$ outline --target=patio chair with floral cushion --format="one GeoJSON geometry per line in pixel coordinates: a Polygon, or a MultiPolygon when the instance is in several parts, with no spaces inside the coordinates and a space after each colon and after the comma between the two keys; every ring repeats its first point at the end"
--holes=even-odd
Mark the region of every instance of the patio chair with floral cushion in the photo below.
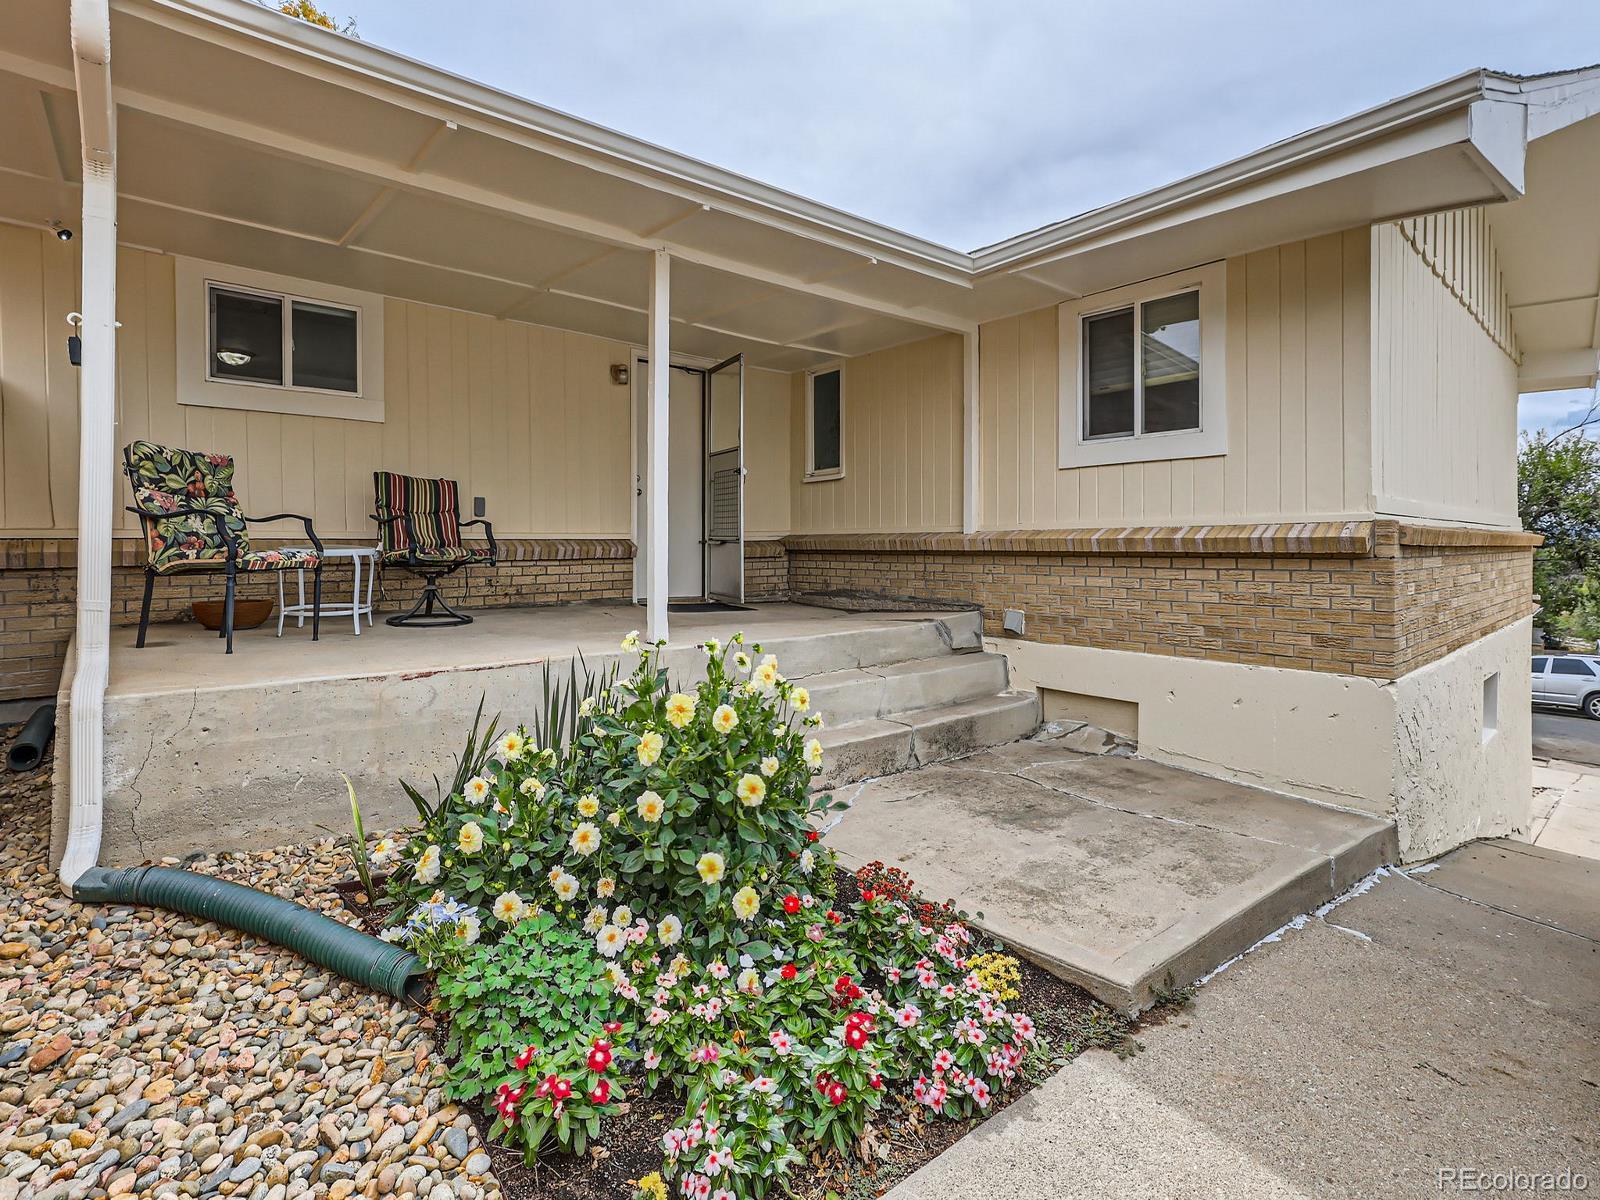
{"type": "Polygon", "coordinates": [[[124,448],[124,470],[133,489],[135,504],[127,509],[139,518],[147,541],[147,558],[137,646],[144,647],[155,577],[201,572],[222,573],[226,575],[224,616],[220,635],[231,655],[237,573],[307,569],[314,573],[313,641],[319,637],[323,546],[314,531],[309,517],[288,513],[253,518],[242,514],[233,487],[234,461],[232,456],[173,448],[146,441],[135,441],[124,448]],[[251,549],[247,524],[286,519],[301,520],[313,549],[251,549]]]}
{"type": "Polygon", "coordinates": [[[380,539],[379,563],[401,567],[422,577],[425,586],[416,604],[406,613],[386,618],[388,625],[443,626],[469,624],[473,618],[448,606],[439,590],[439,580],[466,566],[496,564],[497,547],[489,521],[482,519],[461,521],[457,481],[414,477],[383,471],[374,471],[376,513],[371,518],[378,523],[380,539]],[[464,545],[461,529],[475,525],[483,526],[488,544],[486,549],[464,545]]]}

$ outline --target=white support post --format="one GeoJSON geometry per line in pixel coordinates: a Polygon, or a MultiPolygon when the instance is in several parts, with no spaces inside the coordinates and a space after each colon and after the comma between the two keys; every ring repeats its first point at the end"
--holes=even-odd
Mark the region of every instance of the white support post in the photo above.
{"type": "Polygon", "coordinates": [[[665,249],[655,250],[649,300],[648,353],[649,376],[646,413],[646,449],[645,480],[647,517],[645,535],[647,598],[647,635],[651,641],[668,639],[669,564],[668,553],[669,536],[668,439],[670,400],[670,255],[665,249]]]}
{"type": "Polygon", "coordinates": [[[80,383],[77,610],[69,730],[69,816],[67,840],[57,874],[66,889],[98,861],[103,817],[103,709],[108,676],[115,435],[117,194],[115,109],[110,80],[110,25],[108,0],[72,0],[71,25],[83,160],[81,252],[82,362],[80,383]]]}
{"type": "Polygon", "coordinates": [[[963,333],[963,532],[969,535],[978,531],[981,487],[981,434],[979,404],[980,387],[979,332],[975,329],[963,333]]]}

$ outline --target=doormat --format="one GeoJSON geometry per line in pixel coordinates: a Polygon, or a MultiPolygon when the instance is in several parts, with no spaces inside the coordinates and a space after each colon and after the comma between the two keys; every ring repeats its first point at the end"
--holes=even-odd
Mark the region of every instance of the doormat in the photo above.
{"type": "Polygon", "coordinates": [[[669,602],[668,608],[669,612],[679,613],[740,612],[753,610],[749,607],[717,601],[706,601],[704,602],[669,602]]]}

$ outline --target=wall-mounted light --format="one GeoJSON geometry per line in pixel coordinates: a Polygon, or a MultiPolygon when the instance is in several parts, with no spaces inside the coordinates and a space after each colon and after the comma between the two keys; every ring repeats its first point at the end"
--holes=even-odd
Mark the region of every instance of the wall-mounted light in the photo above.
{"type": "Polygon", "coordinates": [[[610,369],[610,376],[612,383],[618,386],[626,386],[630,381],[631,374],[630,367],[625,364],[611,364],[610,369]]]}
{"type": "Polygon", "coordinates": [[[252,361],[253,355],[245,351],[225,350],[218,350],[216,354],[217,359],[227,366],[236,367],[242,366],[252,361]]]}
{"type": "Polygon", "coordinates": [[[66,227],[59,221],[54,221],[49,225],[58,239],[64,242],[70,242],[74,235],[71,229],[66,227]]]}

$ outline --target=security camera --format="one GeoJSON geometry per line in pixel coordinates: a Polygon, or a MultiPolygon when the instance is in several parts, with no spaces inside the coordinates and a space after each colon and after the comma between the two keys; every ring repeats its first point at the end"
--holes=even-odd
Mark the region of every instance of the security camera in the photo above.
{"type": "Polygon", "coordinates": [[[59,222],[52,222],[51,228],[53,229],[57,238],[63,242],[67,242],[71,241],[74,235],[71,229],[66,227],[59,222]]]}

